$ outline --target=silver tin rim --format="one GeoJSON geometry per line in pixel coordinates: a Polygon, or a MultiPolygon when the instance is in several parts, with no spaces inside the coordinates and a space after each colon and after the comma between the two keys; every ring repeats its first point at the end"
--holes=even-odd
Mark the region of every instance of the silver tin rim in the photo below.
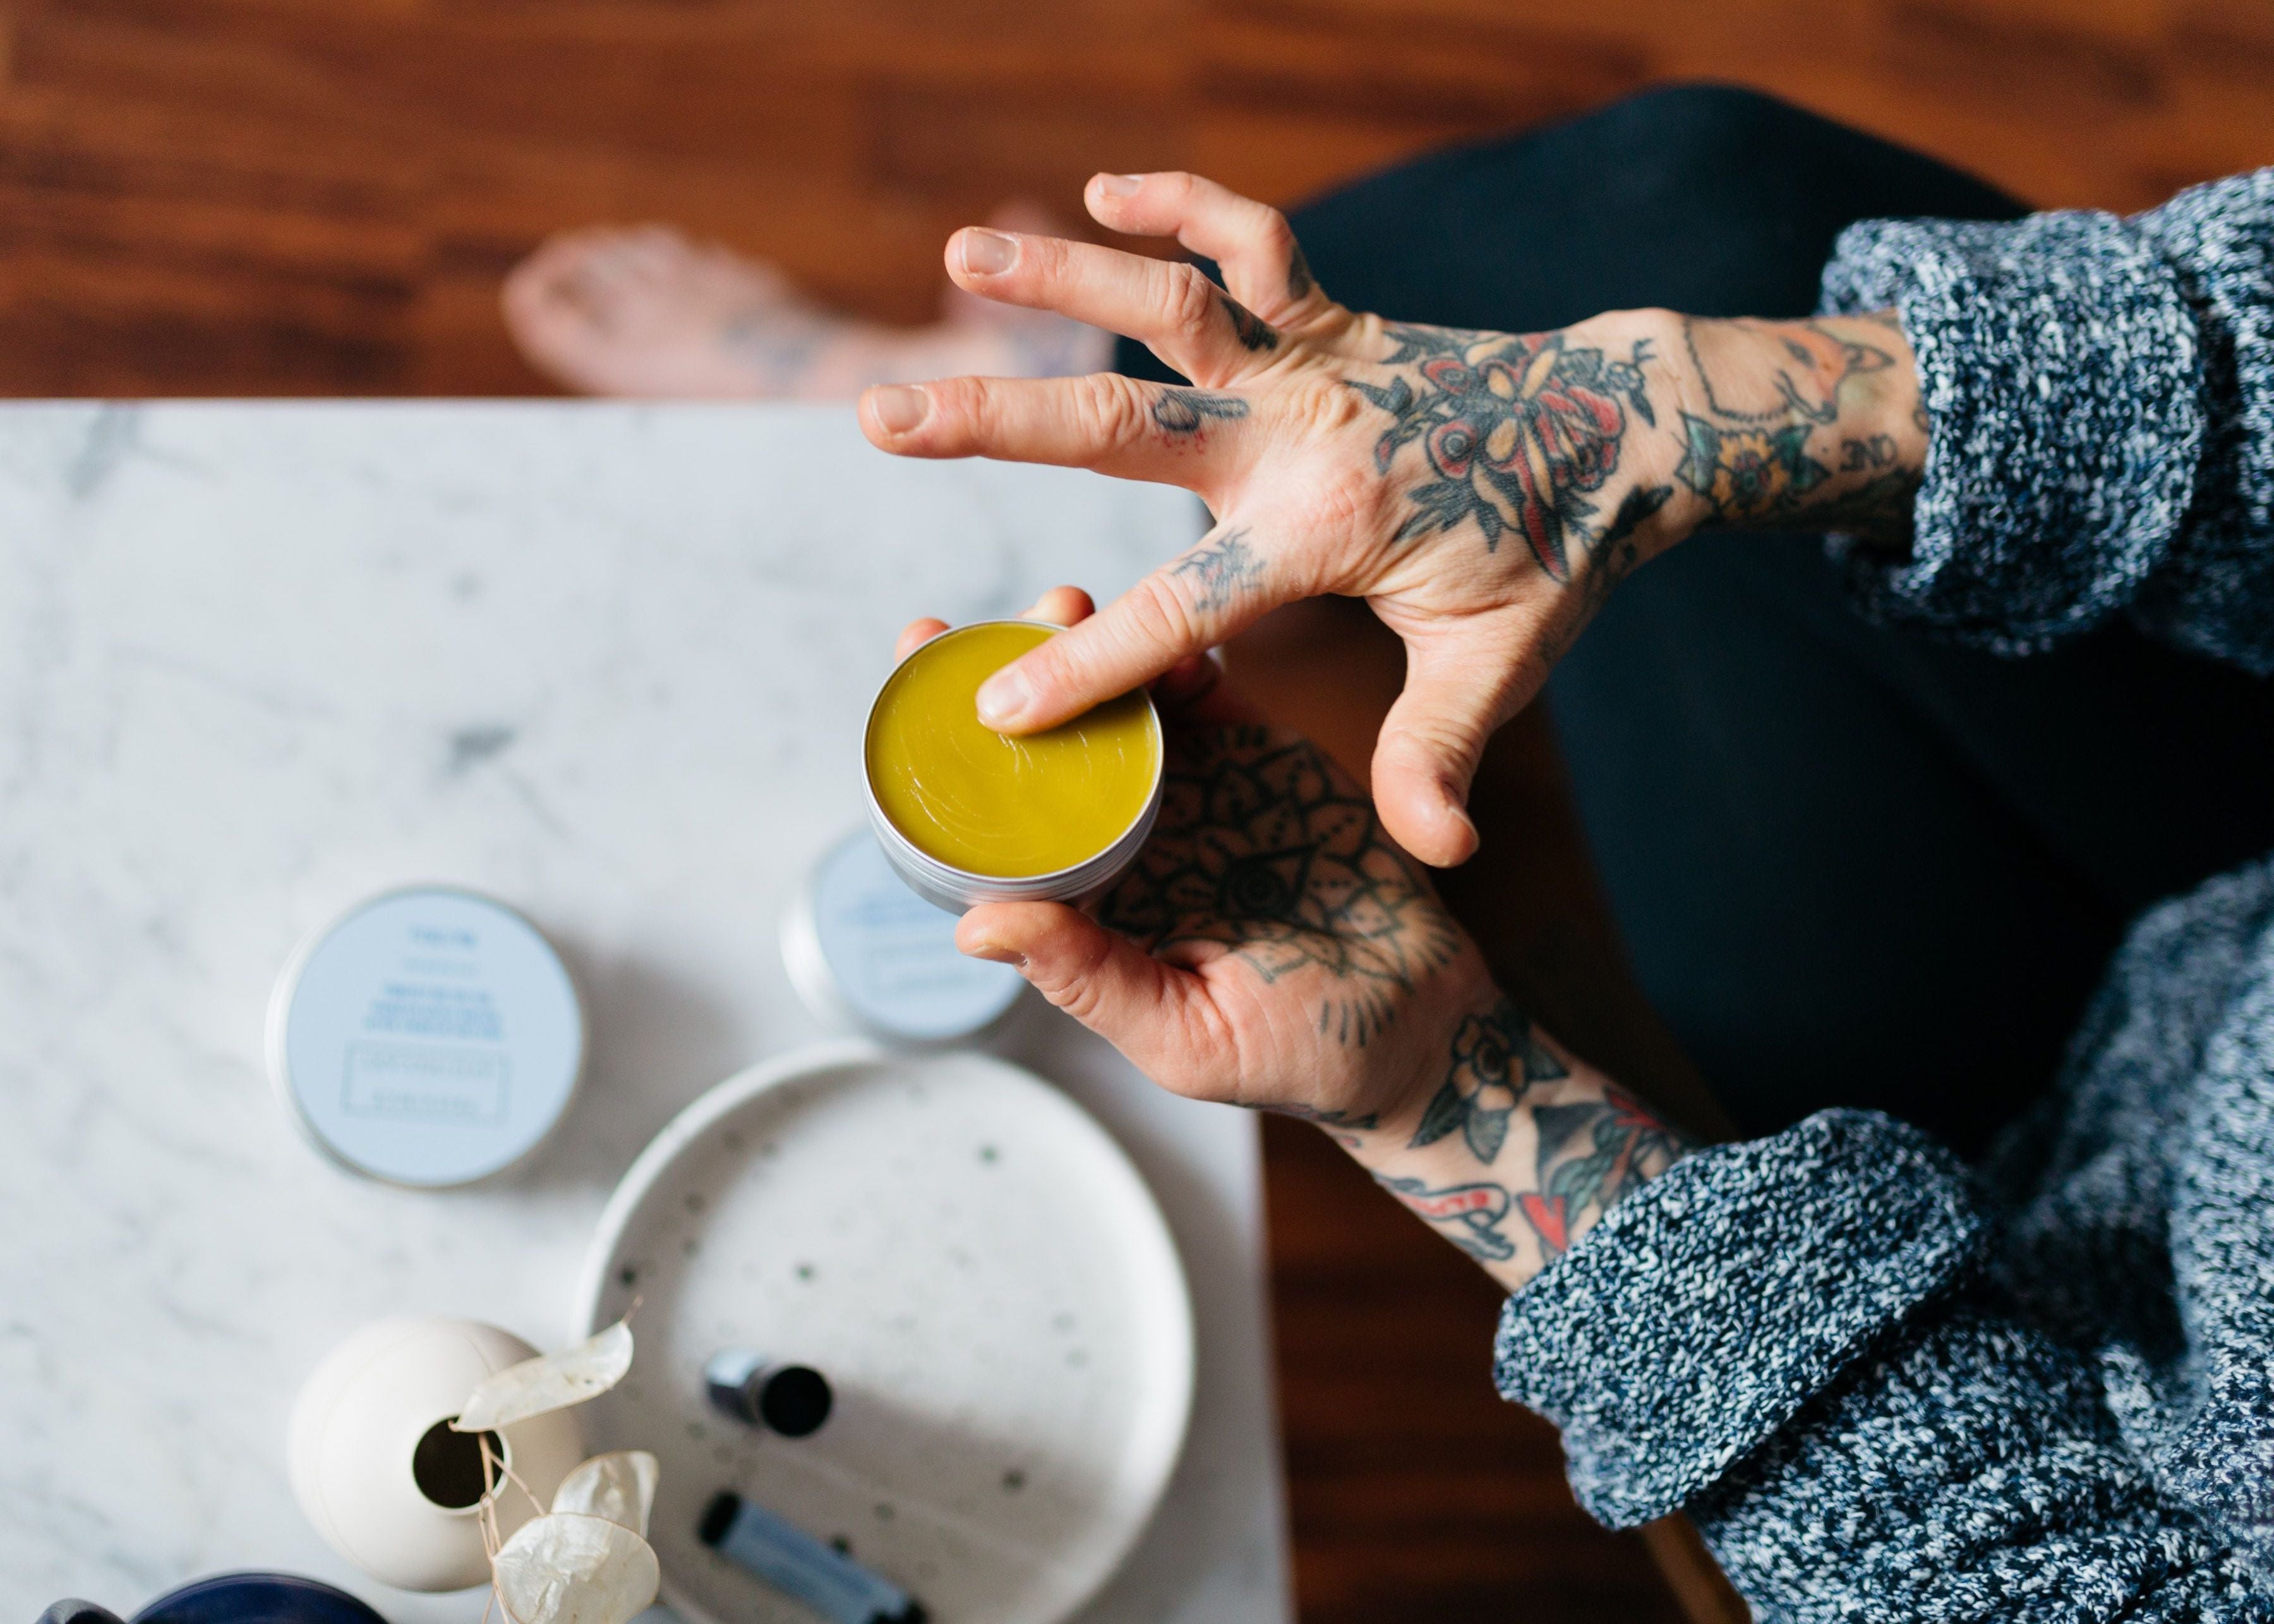
{"type": "Polygon", "coordinates": [[[265,1023],[265,1058],[272,1088],[296,1129],[326,1160],[357,1177],[393,1188],[420,1192],[471,1187],[504,1176],[524,1165],[551,1141],[574,1108],[584,1084],[591,1050],[590,1019],[584,991],[559,947],[527,914],[491,895],[462,883],[439,882],[403,883],[369,894],[305,934],[291,953],[272,989],[265,1023]],[[440,1183],[416,1182],[390,1177],[350,1159],[319,1132],[302,1108],[290,1080],[287,1048],[290,1012],[305,970],[319,947],[352,918],[398,896],[437,894],[455,895],[495,908],[520,921],[552,952],[569,989],[577,1028],[576,1064],[560,1109],[544,1132],[508,1162],[473,1178],[440,1183]]]}
{"type": "MultiPolygon", "coordinates": [[[[983,903],[1029,900],[1081,902],[1101,894],[1125,869],[1152,832],[1163,802],[1166,759],[1166,732],[1149,691],[1143,695],[1156,747],[1151,786],[1145,805],[1124,831],[1092,858],[1044,875],[1010,877],[983,875],[954,868],[926,854],[898,830],[881,808],[869,768],[868,743],[881,701],[907,659],[902,660],[885,677],[873,697],[863,728],[862,758],[864,796],[870,823],[892,867],[918,894],[946,912],[958,913],[983,903]]],[[[1055,633],[1065,629],[1048,622],[998,617],[952,628],[941,637],[989,625],[1041,626],[1055,633]]],[[[938,639],[932,639],[909,653],[909,660],[938,639]]]]}

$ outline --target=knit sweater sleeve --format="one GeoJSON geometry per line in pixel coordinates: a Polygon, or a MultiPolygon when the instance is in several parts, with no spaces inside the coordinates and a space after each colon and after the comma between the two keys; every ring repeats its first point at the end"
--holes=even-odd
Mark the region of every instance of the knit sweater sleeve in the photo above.
{"type": "Polygon", "coordinates": [[[1896,308],[1916,354],[1931,437],[1909,556],[1901,562],[1835,539],[1868,609],[2004,652],[2030,652],[2123,613],[2167,640],[2263,673],[2274,673],[2274,168],[2198,187],[2138,217],[2061,211],[2006,224],[1914,220],[1864,222],[1843,232],[1823,278],[1823,306],[1836,312],[1896,308]]]}
{"type": "Polygon", "coordinates": [[[1574,1489],[1591,1513],[1617,1527],[1686,1508],[1738,1588],[1763,1617],[1801,1624],[1871,1618],[1877,1624],[1960,1619],[2024,1624],[2266,1622],[2236,1558],[2156,1491],[2123,1446],[2085,1362],[1999,1312],[1977,1269],[1986,1229],[1959,1165],[1914,1130],[1873,1113],[1832,1110],[1773,1138],[1705,1152],[1621,1199],[1585,1240],[1509,1300],[1495,1350],[1500,1390],[1560,1425],[1574,1489]]]}

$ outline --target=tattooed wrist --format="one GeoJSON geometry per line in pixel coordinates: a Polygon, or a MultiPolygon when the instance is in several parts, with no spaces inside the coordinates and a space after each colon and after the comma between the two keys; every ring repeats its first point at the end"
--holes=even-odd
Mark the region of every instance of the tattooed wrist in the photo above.
{"type": "Polygon", "coordinates": [[[1663,1170],[1692,1148],[1679,1132],[1604,1077],[1558,1051],[1515,1004],[1497,996],[1456,1023],[1427,1104],[1367,1135],[1339,1138],[1389,1194],[1514,1289],[1577,1243],[1623,1195],[1663,1170]]]}
{"type": "Polygon", "coordinates": [[[1913,355],[1896,320],[1870,316],[1783,322],[1683,319],[1684,398],[1679,416],[1682,456],[1675,473],[1694,527],[1851,531],[1885,545],[1908,542],[1911,507],[1924,469],[1927,434],[1913,355]]]}

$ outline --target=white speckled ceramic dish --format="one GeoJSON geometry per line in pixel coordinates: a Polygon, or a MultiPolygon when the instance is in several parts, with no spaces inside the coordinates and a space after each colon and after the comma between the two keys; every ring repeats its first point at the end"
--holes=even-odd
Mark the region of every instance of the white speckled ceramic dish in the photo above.
{"type": "Polygon", "coordinates": [[[585,1268],[579,1304],[594,1328],[638,1301],[636,1366],[625,1384],[587,1412],[594,1448],[646,1447],[661,1457],[663,1477],[651,1535],[663,1562],[665,1598],[692,1624],[811,1624],[811,1615],[702,1546],[694,1530],[714,1493],[730,1488],[849,1552],[921,1598],[937,1624],[1057,1624],[1080,1608],[1118,1568],[1148,1522],[1183,1445],[1193,1382],[1193,1314],[1174,1242],[1142,1179],[1106,1132],[1061,1093],[1017,1066],[975,1054],[891,1055],[863,1046],[829,1046],[755,1068],[721,1084],[682,1112],[639,1157],[608,1204],[585,1268]],[[836,1408],[817,1433],[792,1441],[744,1427],[706,1406],[701,1366],[729,1344],[818,1367],[835,1387],[836,1408]]]}

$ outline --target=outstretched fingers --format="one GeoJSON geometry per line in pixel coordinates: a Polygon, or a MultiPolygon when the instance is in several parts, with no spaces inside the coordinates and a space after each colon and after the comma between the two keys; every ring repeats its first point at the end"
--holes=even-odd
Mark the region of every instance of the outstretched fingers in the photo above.
{"type": "Polygon", "coordinates": [[[1102,373],[1085,377],[1043,380],[962,378],[872,387],[861,397],[858,419],[870,442],[898,455],[931,458],[975,456],[1088,468],[1114,476],[1182,485],[1203,493],[1244,472],[1251,455],[1251,402],[1237,394],[1137,381],[1119,374],[1102,373]]]}
{"type": "Polygon", "coordinates": [[[1044,236],[967,227],[950,238],[945,258],[952,279],[965,290],[1003,303],[1050,310],[1144,343],[1177,371],[1203,385],[1231,382],[1269,357],[1281,343],[1278,333],[1190,263],[1148,258],[1117,250],[1044,236]]]}
{"type": "Polygon", "coordinates": [[[1105,608],[989,677],[976,695],[981,720],[1006,733],[1028,733],[1057,725],[1179,667],[1182,663],[1220,643],[1300,590],[1245,527],[1229,524],[1212,532],[1186,553],[1139,583],[1105,608]]]}
{"type": "Polygon", "coordinates": [[[1330,307],[1331,303],[1317,286],[1289,222],[1278,209],[1243,196],[1202,177],[1178,171],[1130,176],[1101,174],[1090,181],[1084,198],[1092,215],[1110,229],[1138,236],[1173,236],[1184,247],[1216,260],[1231,295],[1268,322],[1283,323],[1299,320],[1330,307]]]}

